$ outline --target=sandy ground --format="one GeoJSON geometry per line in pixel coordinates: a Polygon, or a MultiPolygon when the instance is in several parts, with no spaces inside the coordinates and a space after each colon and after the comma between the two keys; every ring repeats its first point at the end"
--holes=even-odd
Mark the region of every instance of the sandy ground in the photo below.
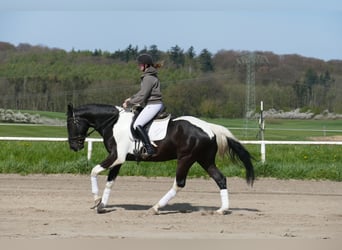
{"type": "MultiPolygon", "coordinates": [[[[173,182],[172,178],[119,177],[113,187],[109,204],[109,212],[105,214],[97,214],[90,208],[93,204],[90,188],[90,177],[82,175],[31,175],[27,176],[13,175],[0,175],[0,239],[191,239],[282,239],[286,238],[305,239],[342,239],[342,182],[262,179],[257,180],[253,188],[249,188],[243,179],[235,178],[228,178],[230,197],[231,213],[227,215],[218,215],[213,213],[220,205],[219,193],[215,183],[209,179],[189,179],[186,186],[170,204],[162,210],[160,215],[152,215],[147,210],[168,191],[173,182]]],[[[103,188],[106,178],[100,175],[99,182],[103,188]]]]}

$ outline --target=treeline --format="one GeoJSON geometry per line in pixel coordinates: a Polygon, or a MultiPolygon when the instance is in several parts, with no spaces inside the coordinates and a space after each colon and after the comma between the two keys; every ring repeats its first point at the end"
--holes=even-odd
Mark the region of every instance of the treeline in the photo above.
{"type": "MultiPolygon", "coordinates": [[[[14,45],[0,41],[0,108],[27,110],[65,111],[67,104],[71,102],[75,105],[90,103],[104,103],[120,105],[124,99],[133,94],[139,89],[139,82],[140,74],[135,61],[138,54],[148,52],[163,66],[159,71],[165,103],[168,111],[176,115],[190,114],[199,116],[218,117],[241,117],[245,116],[247,66],[238,62],[241,57],[249,53],[248,51],[232,51],[222,50],[214,54],[205,49],[198,52],[192,47],[185,50],[176,45],[165,52],[158,49],[156,45],[140,49],[136,46],[129,45],[126,49],[110,52],[97,49],[93,51],[77,51],[73,50],[69,52],[63,50],[25,44],[14,45]]],[[[309,109],[318,113],[324,110],[337,113],[342,113],[342,60],[327,61],[311,58],[306,58],[299,55],[277,55],[271,52],[255,52],[256,55],[267,58],[267,63],[255,65],[255,100],[257,104],[263,99],[265,109],[290,110],[298,108],[309,109]]]]}

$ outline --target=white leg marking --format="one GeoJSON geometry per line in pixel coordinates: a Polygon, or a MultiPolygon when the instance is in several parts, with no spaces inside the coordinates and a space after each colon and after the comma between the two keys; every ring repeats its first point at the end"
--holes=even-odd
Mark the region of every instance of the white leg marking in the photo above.
{"type": "Polygon", "coordinates": [[[177,192],[181,190],[182,189],[178,187],[175,180],[173,185],[171,189],[160,199],[158,203],[153,206],[153,210],[157,213],[159,212],[159,208],[161,208],[167,205],[170,200],[176,196],[177,192]]]}
{"type": "Polygon", "coordinates": [[[221,203],[221,208],[217,210],[217,213],[222,214],[224,214],[228,212],[229,208],[229,203],[228,190],[226,189],[222,189],[221,191],[220,189],[221,203]]]}
{"type": "Polygon", "coordinates": [[[103,192],[102,198],[102,202],[104,205],[105,207],[108,203],[109,198],[111,191],[112,186],[114,182],[115,181],[108,181],[106,184],[106,186],[103,192]]]}
{"type": "Polygon", "coordinates": [[[97,165],[92,169],[91,174],[91,184],[92,192],[94,196],[94,199],[95,201],[99,199],[101,197],[98,194],[99,192],[97,180],[97,175],[101,172],[105,170],[104,168],[99,165],[97,165]]]}

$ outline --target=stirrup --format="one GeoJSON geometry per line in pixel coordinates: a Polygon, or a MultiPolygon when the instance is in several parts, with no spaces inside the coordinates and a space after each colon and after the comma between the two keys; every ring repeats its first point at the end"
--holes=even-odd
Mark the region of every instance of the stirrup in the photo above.
{"type": "Polygon", "coordinates": [[[155,154],[155,151],[152,145],[148,146],[143,146],[141,150],[141,157],[144,159],[150,158],[151,156],[155,154]],[[148,149],[149,147],[149,151],[148,149]]]}

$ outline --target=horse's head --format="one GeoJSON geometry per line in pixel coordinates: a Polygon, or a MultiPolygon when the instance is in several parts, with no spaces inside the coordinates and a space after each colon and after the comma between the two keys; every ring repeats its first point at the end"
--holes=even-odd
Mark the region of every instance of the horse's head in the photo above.
{"type": "Polygon", "coordinates": [[[84,148],[84,143],[87,136],[87,132],[89,128],[89,124],[88,124],[87,120],[81,117],[75,113],[72,103],[68,105],[67,118],[68,142],[71,149],[75,151],[78,151],[84,148]]]}

